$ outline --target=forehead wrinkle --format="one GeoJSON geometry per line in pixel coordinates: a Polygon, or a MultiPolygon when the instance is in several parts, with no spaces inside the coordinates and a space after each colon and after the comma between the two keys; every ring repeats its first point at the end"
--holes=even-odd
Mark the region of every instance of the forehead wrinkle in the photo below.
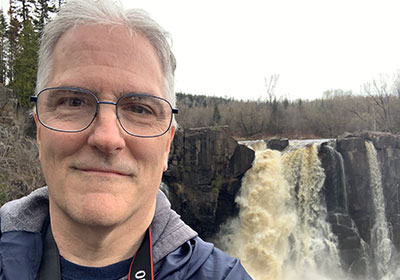
{"type": "MultiPolygon", "coordinates": [[[[90,91],[99,97],[104,94],[111,94],[117,97],[129,93],[140,93],[154,95],[158,96],[158,92],[163,98],[163,87],[154,86],[154,83],[159,84],[158,82],[146,83],[139,82],[134,79],[130,79],[120,75],[111,80],[107,80],[107,84],[98,80],[98,76],[102,76],[102,74],[98,72],[96,74],[88,75],[83,77],[74,75],[74,71],[72,71],[66,75],[63,75],[63,79],[59,80],[55,83],[51,85],[57,87],[63,86],[70,87],[82,88],[90,91]]],[[[107,66],[103,66],[101,70],[104,73],[109,73],[108,68],[114,69],[113,67],[107,66]]],[[[92,66],[87,65],[85,71],[90,73],[92,66]]],[[[133,72],[120,69],[131,75],[133,72]]],[[[99,71],[98,67],[95,71],[99,71]]]]}
{"type": "MultiPolygon", "coordinates": [[[[55,48],[53,56],[54,58],[56,53],[58,58],[67,57],[67,58],[73,54],[82,59],[86,59],[88,65],[93,64],[98,64],[98,57],[100,57],[105,66],[114,66],[118,60],[127,62],[135,56],[131,56],[134,52],[139,62],[145,60],[152,60],[151,56],[144,52],[138,52],[135,44],[135,40],[138,36],[138,33],[126,26],[113,24],[114,25],[80,25],[70,29],[61,37],[55,48]],[[102,32],[100,36],[96,37],[96,40],[82,32],[79,31],[92,28],[94,27],[105,29],[108,32],[102,32]],[[121,43],[121,39],[115,36],[121,36],[121,32],[125,34],[125,43],[121,43]],[[103,46],[103,42],[110,47],[109,50],[105,50],[103,46]],[[70,42],[80,42],[77,44],[70,42]],[[103,61],[105,58],[107,61],[103,61]]],[[[142,35],[142,37],[148,41],[146,37],[142,35]]],[[[150,42],[149,42],[151,47],[155,51],[150,42]]],[[[161,66],[160,61],[157,61],[161,66]]]]}
{"type": "MultiPolygon", "coordinates": [[[[81,77],[69,79],[67,77],[66,81],[60,81],[53,86],[60,87],[70,87],[81,88],[87,90],[91,92],[100,98],[103,94],[109,94],[113,95],[117,98],[125,94],[132,93],[137,93],[153,95],[157,95],[152,88],[145,85],[138,86],[138,84],[134,82],[126,81],[122,76],[118,76],[118,77],[108,82],[107,87],[105,87],[103,83],[99,83],[96,78],[81,77]]],[[[106,66],[103,71],[107,72],[106,66]]]]}
{"type": "Polygon", "coordinates": [[[79,60],[85,60],[85,66],[96,65],[101,65],[105,67],[116,67],[121,60],[125,61],[129,61],[129,53],[121,50],[117,53],[114,51],[96,50],[92,50],[73,47],[69,49],[67,45],[59,50],[56,49],[55,55],[52,63],[57,64],[57,60],[68,60],[67,65],[71,67],[81,66],[79,60]],[[67,59],[73,55],[76,59],[72,60],[67,59]]]}

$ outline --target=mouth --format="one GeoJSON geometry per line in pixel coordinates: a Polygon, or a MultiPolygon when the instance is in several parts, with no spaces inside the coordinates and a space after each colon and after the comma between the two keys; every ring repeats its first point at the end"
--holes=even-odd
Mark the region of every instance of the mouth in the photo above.
{"type": "Polygon", "coordinates": [[[123,176],[127,177],[132,175],[131,174],[127,172],[116,169],[108,168],[104,168],[84,167],[73,167],[73,169],[84,173],[89,175],[98,176],[123,176]]]}

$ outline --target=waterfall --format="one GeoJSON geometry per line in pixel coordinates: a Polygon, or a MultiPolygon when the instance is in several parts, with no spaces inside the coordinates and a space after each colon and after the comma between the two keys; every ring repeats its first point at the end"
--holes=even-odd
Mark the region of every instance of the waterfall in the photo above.
{"type": "Polygon", "coordinates": [[[292,205],[290,187],[283,175],[283,167],[280,153],[276,151],[266,150],[265,147],[255,151],[256,158],[251,169],[246,174],[242,181],[242,185],[240,193],[236,200],[240,207],[239,220],[232,221],[229,225],[231,234],[222,234],[224,239],[222,241],[230,254],[239,257],[246,268],[255,280],[270,280],[281,279],[283,264],[288,257],[289,247],[289,237],[295,227],[297,219],[295,212],[294,205],[292,205]]]}
{"type": "Polygon", "coordinates": [[[324,171],[318,158],[318,148],[315,143],[284,154],[257,146],[255,153],[256,157],[252,167],[244,176],[240,193],[236,200],[240,207],[239,218],[231,221],[227,227],[230,233],[224,235],[222,242],[229,253],[240,258],[242,262],[254,279],[259,280],[272,280],[289,279],[304,280],[341,279],[340,262],[337,247],[337,241],[326,220],[327,212],[324,197],[321,191],[325,178],[324,171]],[[335,278],[328,277],[333,274],[335,278]]]}
{"type": "Polygon", "coordinates": [[[343,194],[344,192],[344,204],[346,212],[348,212],[348,200],[346,187],[345,178],[346,178],[345,173],[344,162],[343,158],[341,154],[334,150],[330,147],[334,152],[335,153],[335,157],[338,159],[339,163],[339,167],[341,178],[341,185],[342,185],[344,189],[343,194]]]}
{"type": "MultiPolygon", "coordinates": [[[[292,188],[292,196],[296,204],[296,212],[298,219],[297,225],[292,233],[291,238],[292,242],[290,263],[295,273],[297,279],[331,279],[323,275],[334,273],[337,277],[340,273],[340,260],[337,248],[337,238],[332,232],[329,224],[327,221],[327,211],[324,196],[321,190],[323,186],[325,178],[324,170],[318,158],[318,145],[314,143],[290,153],[282,155],[285,168],[285,177],[292,188]]],[[[292,275],[286,279],[293,279],[292,275]]]]}
{"type": "MultiPolygon", "coordinates": [[[[359,239],[358,259],[353,259],[348,268],[343,272],[338,247],[338,238],[332,231],[327,219],[328,213],[325,198],[337,199],[335,208],[330,217],[336,217],[336,225],[343,225],[339,218],[348,215],[346,183],[343,157],[332,147],[324,145],[330,156],[323,158],[336,161],[329,166],[329,171],[323,169],[318,153],[320,143],[305,143],[298,142],[281,152],[266,149],[264,142],[250,143],[255,152],[255,158],[252,168],[247,171],[242,181],[242,186],[236,200],[240,208],[239,216],[223,226],[225,231],[220,233],[220,245],[230,254],[240,258],[250,275],[256,280],[335,280],[339,279],[354,280],[400,280],[399,256],[391,240],[392,234],[390,224],[386,218],[381,172],[376,149],[372,143],[365,142],[366,154],[369,171],[369,176],[365,191],[370,193],[373,222],[370,226],[371,239],[369,244],[359,237],[357,229],[351,228],[351,223],[355,225],[350,216],[345,230],[354,230],[359,239]],[[325,177],[328,172],[331,180],[329,186],[325,185],[325,177]],[[365,264],[361,272],[356,266],[365,264]],[[352,274],[355,265],[356,274],[352,274]]],[[[353,257],[352,250],[348,256],[353,257]]],[[[340,242],[355,242],[347,240],[340,242]]]]}
{"type": "MultiPolygon", "coordinates": [[[[345,178],[346,179],[345,171],[344,162],[342,155],[333,147],[327,142],[323,147],[329,153],[331,161],[330,160],[331,170],[324,170],[326,175],[327,176],[331,176],[331,193],[326,192],[326,196],[333,195],[337,200],[334,202],[339,205],[348,212],[348,201],[345,178]]],[[[328,208],[329,210],[329,205],[328,208]]]]}
{"type": "MultiPolygon", "coordinates": [[[[375,221],[371,231],[371,241],[372,253],[376,267],[376,279],[400,279],[392,273],[393,269],[391,266],[391,261],[394,251],[394,247],[390,238],[390,232],[385,213],[385,203],[382,186],[382,181],[376,149],[371,142],[365,142],[370,174],[370,181],[373,201],[373,207],[375,211],[375,221]]],[[[397,266],[394,263],[393,266],[397,266]]]]}

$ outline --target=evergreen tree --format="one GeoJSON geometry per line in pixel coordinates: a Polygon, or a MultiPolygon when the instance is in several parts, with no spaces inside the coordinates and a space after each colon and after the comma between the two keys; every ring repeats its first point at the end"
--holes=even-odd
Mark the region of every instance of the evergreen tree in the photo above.
{"type": "Polygon", "coordinates": [[[285,104],[282,102],[283,103],[279,102],[274,96],[274,98],[271,103],[267,103],[269,104],[270,116],[268,125],[268,129],[271,133],[276,134],[282,133],[282,127],[281,123],[280,123],[283,117],[283,112],[281,108],[282,104],[285,104]]]}
{"type": "Polygon", "coordinates": [[[59,10],[63,3],[64,5],[65,1],[66,0],[58,0],[58,4],[57,11],[59,10]]]}
{"type": "Polygon", "coordinates": [[[18,44],[18,40],[20,25],[16,17],[16,4],[15,0],[10,0],[9,10],[8,12],[9,16],[10,24],[7,35],[8,39],[8,47],[7,70],[7,75],[9,84],[13,83],[14,77],[14,62],[16,55],[18,52],[19,45],[18,44]]]}
{"type": "Polygon", "coordinates": [[[214,103],[213,119],[212,117],[213,121],[215,127],[216,126],[220,124],[221,116],[220,112],[219,111],[217,103],[214,103]]]}
{"type": "Polygon", "coordinates": [[[20,23],[21,21],[23,26],[28,20],[32,20],[33,14],[34,9],[35,11],[36,1],[34,0],[14,0],[15,6],[15,10],[17,18],[18,17],[20,23]]]}
{"type": "Polygon", "coordinates": [[[57,11],[57,4],[58,0],[37,0],[35,7],[35,17],[34,24],[37,31],[41,34],[43,28],[46,23],[50,20],[51,16],[51,14],[57,11]]]}
{"type": "MultiPolygon", "coordinates": [[[[29,101],[29,96],[34,93],[37,68],[39,41],[39,36],[45,24],[51,19],[52,13],[57,11],[64,0],[10,0],[9,17],[10,23],[7,35],[8,42],[7,63],[7,75],[9,87],[13,88],[18,98],[19,105],[28,105],[29,101]]],[[[0,75],[1,73],[1,63],[0,65],[0,75]]],[[[1,29],[0,31],[0,39],[1,37],[1,29]]]]}
{"type": "Polygon", "coordinates": [[[6,46],[7,40],[7,22],[3,11],[1,8],[0,13],[0,84],[4,85],[6,81],[6,66],[7,50],[6,46]]]}
{"type": "Polygon", "coordinates": [[[19,39],[20,43],[20,50],[17,55],[15,59],[14,68],[14,73],[15,77],[10,85],[14,90],[17,96],[19,105],[26,106],[29,104],[29,97],[34,94],[36,83],[36,78],[38,58],[39,40],[37,34],[34,29],[32,22],[28,18],[23,26],[21,34],[19,39]]]}
{"type": "Polygon", "coordinates": [[[288,99],[286,98],[282,101],[284,109],[286,110],[289,106],[290,103],[288,99]]]}

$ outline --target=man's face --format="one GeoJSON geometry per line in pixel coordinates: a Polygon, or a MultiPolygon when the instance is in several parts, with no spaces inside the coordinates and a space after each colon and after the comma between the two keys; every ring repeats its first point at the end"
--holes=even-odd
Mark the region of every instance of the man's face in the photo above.
{"type": "MultiPolygon", "coordinates": [[[[148,219],[152,217],[155,205],[155,199],[163,172],[166,167],[170,145],[174,132],[174,127],[161,137],[151,138],[140,138],[128,135],[120,126],[116,117],[115,106],[109,105],[100,105],[97,117],[87,130],[76,133],[67,133],[52,131],[37,123],[37,139],[40,149],[40,158],[46,181],[49,187],[50,203],[50,211],[78,223],[97,226],[112,226],[120,224],[130,219],[148,219]]],[[[120,95],[130,92],[138,92],[163,97],[163,81],[160,61],[149,41],[140,34],[132,35],[127,28],[120,26],[110,26],[79,26],[65,33],[58,42],[53,57],[52,72],[48,87],[66,86],[83,88],[92,91],[102,101],[116,101],[120,95]]]]}

